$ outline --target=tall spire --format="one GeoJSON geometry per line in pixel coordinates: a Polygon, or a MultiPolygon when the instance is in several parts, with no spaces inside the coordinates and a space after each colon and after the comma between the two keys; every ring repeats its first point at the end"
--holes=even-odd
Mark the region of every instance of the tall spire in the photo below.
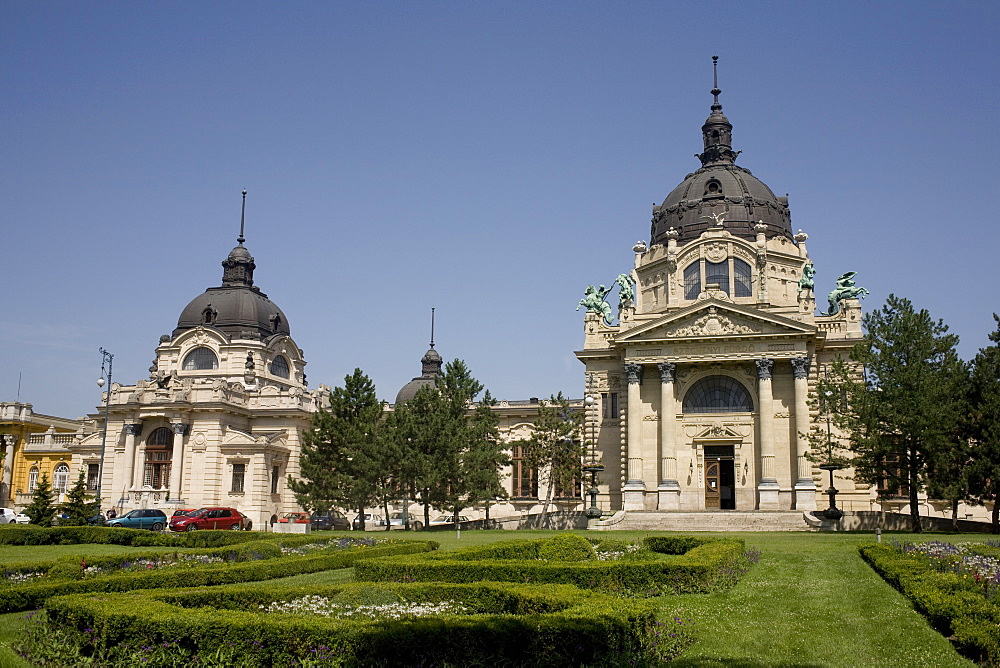
{"type": "Polygon", "coordinates": [[[713,103],[710,108],[711,112],[702,128],[704,147],[703,153],[698,156],[704,166],[715,164],[733,164],[739,152],[732,149],[731,142],[732,126],[722,111],[722,106],[719,100],[721,90],[718,86],[718,77],[717,70],[718,56],[713,54],[713,87],[710,92],[713,96],[713,103]]]}
{"type": "Polygon", "coordinates": [[[245,212],[245,207],[247,191],[245,188],[242,192],[242,202],[241,219],[240,232],[239,236],[237,240],[241,246],[245,241],[244,234],[245,212]]]}
{"type": "Polygon", "coordinates": [[[432,307],[431,331],[430,342],[430,348],[434,349],[434,323],[435,307],[432,307]]]}
{"type": "Polygon", "coordinates": [[[244,188],[242,192],[243,198],[241,216],[240,234],[237,240],[239,244],[230,253],[226,260],[221,263],[224,268],[223,281],[223,287],[253,287],[253,272],[255,268],[254,260],[244,245],[245,205],[247,192],[244,188]]]}

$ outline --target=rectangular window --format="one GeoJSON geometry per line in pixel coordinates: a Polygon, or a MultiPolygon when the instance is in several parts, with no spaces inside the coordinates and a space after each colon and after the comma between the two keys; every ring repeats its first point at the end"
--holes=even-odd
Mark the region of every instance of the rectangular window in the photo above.
{"type": "Polygon", "coordinates": [[[537,470],[526,465],[523,460],[523,453],[520,446],[514,446],[512,449],[512,498],[537,498],[538,494],[537,475],[537,470]]]}
{"type": "Polygon", "coordinates": [[[618,393],[602,393],[602,416],[604,420],[615,419],[619,419],[618,393]]]}
{"type": "Polygon", "coordinates": [[[244,481],[246,466],[245,464],[240,463],[238,464],[233,464],[232,479],[232,486],[231,491],[240,493],[244,492],[244,481]]]}
{"type": "Polygon", "coordinates": [[[752,297],[752,273],[751,266],[746,262],[737,258],[733,258],[734,272],[734,297],[752,297]]]}
{"type": "Polygon", "coordinates": [[[147,461],[144,468],[143,485],[155,489],[166,489],[169,485],[170,463],[152,463],[147,461]]]}
{"type": "Polygon", "coordinates": [[[886,455],[881,458],[882,469],[877,486],[879,497],[886,497],[899,496],[901,497],[909,497],[908,473],[903,459],[898,455],[886,455]]]}
{"type": "Polygon", "coordinates": [[[100,465],[92,463],[87,465],[87,491],[96,491],[98,486],[98,479],[100,471],[100,465]]]}
{"type": "Polygon", "coordinates": [[[278,494],[279,472],[279,466],[272,466],[271,492],[273,494],[278,494]]]}
{"type": "Polygon", "coordinates": [[[689,300],[696,299],[701,291],[700,268],[700,261],[695,261],[687,266],[684,270],[683,274],[684,286],[684,298],[689,300]]]}
{"type": "Polygon", "coordinates": [[[29,493],[34,493],[37,484],[39,473],[37,468],[32,468],[29,473],[29,484],[28,489],[29,493]]]}
{"type": "Polygon", "coordinates": [[[722,291],[729,295],[730,293],[729,266],[728,260],[718,263],[706,262],[706,277],[705,281],[706,285],[711,284],[717,284],[722,291]]]}

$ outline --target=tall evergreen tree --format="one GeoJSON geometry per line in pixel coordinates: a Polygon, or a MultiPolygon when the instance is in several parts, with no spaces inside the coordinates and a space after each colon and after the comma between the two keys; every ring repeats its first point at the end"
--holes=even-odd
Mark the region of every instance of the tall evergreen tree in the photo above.
{"type": "Polygon", "coordinates": [[[56,509],[53,503],[53,495],[51,485],[48,478],[47,473],[43,473],[41,477],[36,483],[35,489],[32,493],[32,499],[30,504],[24,509],[24,513],[31,519],[31,523],[46,527],[51,526],[54,517],[56,513],[56,509]]]}
{"type": "Polygon", "coordinates": [[[539,405],[538,415],[531,436],[514,443],[520,446],[524,465],[538,470],[539,482],[546,490],[542,514],[542,523],[547,526],[549,522],[549,511],[554,492],[570,490],[578,483],[586,450],[584,443],[579,438],[583,415],[571,407],[568,399],[560,392],[539,405]]]}
{"type": "Polygon", "coordinates": [[[500,439],[499,428],[499,418],[493,410],[496,401],[487,389],[482,399],[476,407],[470,419],[468,427],[470,433],[467,450],[463,462],[467,496],[467,505],[472,506],[482,503],[486,503],[486,520],[489,521],[489,505],[493,500],[506,497],[507,493],[501,482],[501,470],[512,462],[505,443],[500,439]]]}
{"type": "Polygon", "coordinates": [[[998,329],[988,335],[993,345],[980,349],[973,361],[968,397],[970,418],[969,425],[970,446],[972,450],[972,462],[969,468],[971,494],[980,504],[992,503],[992,533],[1000,533],[1000,316],[993,313],[998,329]]]}
{"type": "Polygon", "coordinates": [[[314,416],[311,430],[305,433],[300,458],[300,480],[289,477],[289,486],[300,506],[310,511],[325,510],[334,506],[362,511],[378,497],[387,483],[388,473],[384,467],[385,454],[380,425],[383,408],[376,395],[374,384],[360,369],[355,369],[353,373],[345,376],[344,386],[334,388],[329,395],[330,405],[328,409],[321,408],[314,416]]]}
{"type": "Polygon", "coordinates": [[[442,479],[450,475],[452,471],[439,467],[443,458],[441,453],[451,448],[451,428],[448,422],[448,413],[444,398],[435,385],[428,385],[420,388],[410,400],[397,405],[387,421],[387,425],[397,458],[394,469],[398,486],[405,495],[419,502],[423,506],[425,527],[430,523],[430,507],[437,507],[440,500],[439,490],[442,479]]]}
{"type": "Polygon", "coordinates": [[[71,526],[83,526],[88,524],[90,519],[98,515],[100,511],[100,499],[89,499],[83,470],[81,469],[78,478],[67,493],[67,500],[58,508],[65,516],[59,523],[71,526]]]}
{"type": "Polygon", "coordinates": [[[890,295],[882,309],[866,315],[863,322],[866,332],[863,341],[854,347],[851,355],[855,365],[839,361],[832,365],[832,375],[822,383],[819,389],[844,398],[832,417],[840,431],[848,436],[852,467],[858,482],[907,490],[913,531],[920,531],[918,493],[924,485],[933,462],[942,462],[959,442],[964,367],[955,349],[959,337],[947,333],[948,327],[941,321],[934,322],[926,310],[915,311],[909,300],[890,295]],[[861,374],[856,364],[864,367],[861,374]]]}

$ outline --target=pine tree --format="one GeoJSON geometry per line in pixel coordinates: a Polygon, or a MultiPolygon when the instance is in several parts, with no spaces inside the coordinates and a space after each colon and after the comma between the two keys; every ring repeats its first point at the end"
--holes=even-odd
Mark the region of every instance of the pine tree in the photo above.
{"type": "Polygon", "coordinates": [[[88,499],[84,473],[81,469],[78,479],[67,493],[67,500],[58,508],[66,517],[60,520],[60,525],[77,526],[83,526],[88,524],[90,519],[99,514],[100,510],[100,499],[88,499]]]}
{"type": "Polygon", "coordinates": [[[947,333],[948,327],[941,321],[934,322],[926,310],[916,311],[908,300],[890,295],[881,310],[866,315],[863,321],[866,332],[863,341],[854,347],[851,354],[854,365],[840,360],[831,366],[831,376],[820,385],[820,391],[828,390],[838,403],[830,418],[847,439],[856,481],[891,489],[907,489],[912,531],[920,532],[918,493],[925,484],[934,464],[944,462],[961,443],[960,430],[963,400],[962,383],[966,370],[955,349],[959,337],[947,333]]]}
{"type": "Polygon", "coordinates": [[[32,502],[24,509],[24,513],[31,519],[31,523],[46,527],[51,526],[54,517],[56,513],[56,509],[53,503],[53,498],[52,489],[46,472],[41,477],[36,483],[34,491],[32,493],[32,502]]]}
{"type": "Polygon", "coordinates": [[[582,470],[585,446],[578,438],[583,415],[571,407],[568,399],[560,392],[539,405],[538,415],[531,436],[513,443],[520,446],[524,464],[538,470],[539,481],[546,489],[542,515],[542,525],[549,526],[549,510],[555,490],[568,491],[578,484],[582,470]]]}
{"type": "Polygon", "coordinates": [[[304,441],[300,456],[300,480],[289,477],[289,486],[300,506],[311,511],[323,511],[335,506],[363,510],[379,496],[386,484],[388,473],[385,469],[381,423],[383,407],[376,395],[374,384],[359,368],[346,376],[344,386],[335,388],[330,392],[330,409],[322,409],[314,415],[312,429],[304,434],[304,441]]]}
{"type": "Polygon", "coordinates": [[[987,336],[994,345],[980,349],[973,361],[968,397],[970,419],[969,423],[970,447],[972,451],[972,462],[969,467],[970,491],[972,498],[981,504],[992,503],[992,533],[1000,533],[1000,316],[993,313],[998,328],[987,336]]]}

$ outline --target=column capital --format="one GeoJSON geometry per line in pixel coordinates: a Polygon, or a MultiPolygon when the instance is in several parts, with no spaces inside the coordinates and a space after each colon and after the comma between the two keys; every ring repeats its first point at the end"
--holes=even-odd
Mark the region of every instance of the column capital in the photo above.
{"type": "Polygon", "coordinates": [[[643,365],[629,362],[624,365],[624,367],[627,377],[628,384],[638,384],[642,382],[643,370],[643,365]]]}
{"type": "Polygon", "coordinates": [[[810,357],[797,357],[790,360],[793,370],[794,378],[799,379],[807,378],[810,367],[810,357]]]}
{"type": "Polygon", "coordinates": [[[676,363],[665,361],[657,364],[657,367],[660,373],[661,383],[673,383],[675,379],[676,363]]]}
{"type": "Polygon", "coordinates": [[[772,358],[763,357],[755,360],[756,367],[759,380],[771,380],[771,372],[774,362],[772,358]]]}
{"type": "Polygon", "coordinates": [[[185,435],[189,429],[189,425],[185,423],[171,423],[171,427],[175,435],[185,435]]]}
{"type": "Polygon", "coordinates": [[[142,423],[127,423],[127,421],[124,425],[126,435],[131,436],[140,436],[142,429],[142,423]]]}

